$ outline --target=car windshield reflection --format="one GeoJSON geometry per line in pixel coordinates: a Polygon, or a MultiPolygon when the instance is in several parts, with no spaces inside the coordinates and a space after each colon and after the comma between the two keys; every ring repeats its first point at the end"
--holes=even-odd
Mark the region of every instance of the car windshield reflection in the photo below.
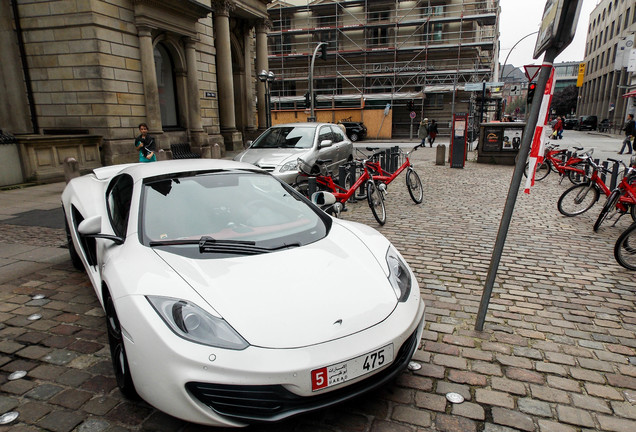
{"type": "Polygon", "coordinates": [[[147,245],[181,249],[194,248],[202,237],[209,237],[217,241],[237,241],[258,245],[257,251],[279,250],[287,245],[298,246],[314,242],[324,237],[328,229],[322,216],[298,196],[270,175],[257,173],[233,171],[155,179],[145,182],[142,196],[141,221],[142,242],[147,245]],[[175,240],[198,240],[192,242],[175,240]]]}
{"type": "Polygon", "coordinates": [[[314,127],[274,127],[267,130],[254,141],[251,148],[311,148],[313,144],[316,128],[314,127]]]}

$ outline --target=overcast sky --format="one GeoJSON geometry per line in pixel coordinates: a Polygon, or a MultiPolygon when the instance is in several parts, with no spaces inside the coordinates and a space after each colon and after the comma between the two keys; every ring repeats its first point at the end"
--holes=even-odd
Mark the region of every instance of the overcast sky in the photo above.
{"type": "MultiPolygon", "coordinates": [[[[500,0],[501,12],[499,27],[500,35],[500,51],[499,60],[502,64],[510,52],[507,63],[519,67],[529,64],[539,64],[543,56],[536,60],[532,59],[537,35],[533,35],[526,38],[510,51],[516,43],[526,35],[538,30],[546,2],[545,0],[500,0]]],[[[589,16],[600,0],[584,0],[579,18],[574,40],[556,59],[555,63],[567,61],[582,61],[584,57],[585,47],[589,16]]]]}

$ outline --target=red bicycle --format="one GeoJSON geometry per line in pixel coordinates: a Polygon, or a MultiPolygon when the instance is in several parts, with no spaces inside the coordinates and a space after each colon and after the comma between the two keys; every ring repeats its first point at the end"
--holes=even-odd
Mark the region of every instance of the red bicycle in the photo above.
{"type": "Polygon", "coordinates": [[[636,202],[636,168],[630,166],[626,168],[625,176],[621,180],[618,185],[609,195],[594,225],[594,231],[597,232],[602,223],[607,220],[614,220],[614,226],[622,216],[627,213],[627,207],[632,208],[632,218],[634,218],[633,209],[634,206],[625,206],[625,200],[621,201],[622,197],[630,198],[631,202],[636,202]]]}
{"type": "MultiPolygon", "coordinates": [[[[424,144],[418,144],[411,151],[405,152],[399,147],[389,154],[389,158],[393,157],[397,157],[403,160],[402,164],[393,172],[388,171],[382,168],[382,165],[379,159],[381,155],[385,153],[384,151],[376,152],[367,159],[366,166],[372,173],[373,180],[381,183],[387,186],[404,171],[406,170],[406,184],[410,197],[416,204],[420,204],[423,199],[423,187],[419,176],[410,162],[409,155],[424,144]]],[[[376,151],[378,148],[365,147],[369,151],[376,151]]],[[[381,189],[385,193],[386,187],[381,189]]]]}
{"type": "MultiPolygon", "coordinates": [[[[602,192],[605,196],[609,196],[612,192],[600,176],[599,171],[610,175],[612,171],[594,162],[591,157],[585,157],[586,163],[590,167],[592,172],[584,183],[572,186],[563,193],[558,200],[557,207],[560,213],[569,217],[576,216],[584,213],[594,206],[602,192]]],[[[619,209],[624,212],[630,211],[632,217],[636,222],[636,201],[626,195],[619,197],[619,202],[616,204],[619,209]]],[[[622,161],[611,159],[607,160],[619,164],[624,165],[622,161]]]]}
{"type": "MultiPolygon", "coordinates": [[[[558,149],[558,144],[547,145],[543,161],[536,168],[535,177],[535,181],[540,181],[547,177],[551,171],[555,171],[559,173],[560,177],[560,183],[566,175],[573,184],[578,184],[584,181],[585,176],[584,163],[584,159],[575,152],[572,156],[566,159],[567,149],[558,149]]],[[[529,161],[523,174],[527,177],[529,168],[529,161]]],[[[586,153],[589,157],[593,152],[593,148],[586,153]]],[[[575,150],[582,151],[583,147],[574,147],[575,150]]]]}
{"type": "Polygon", "coordinates": [[[351,199],[359,188],[364,187],[368,203],[374,217],[380,225],[386,224],[386,212],[384,202],[384,198],[377,184],[373,180],[369,171],[366,167],[365,161],[353,161],[345,164],[345,168],[350,171],[352,164],[361,173],[352,185],[350,179],[350,172],[344,182],[344,186],[340,186],[326,170],[325,165],[330,160],[320,160],[316,161],[316,165],[320,168],[320,174],[316,174],[312,173],[312,166],[299,158],[298,163],[299,169],[302,173],[292,185],[293,188],[300,192],[305,196],[309,198],[309,179],[314,178],[316,182],[316,189],[332,193],[337,202],[324,208],[327,212],[339,217],[341,212],[345,210],[345,203],[351,199]]]}

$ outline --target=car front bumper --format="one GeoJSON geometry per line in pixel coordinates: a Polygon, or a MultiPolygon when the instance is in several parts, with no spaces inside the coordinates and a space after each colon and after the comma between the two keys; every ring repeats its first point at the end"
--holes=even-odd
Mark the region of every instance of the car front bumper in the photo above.
{"type": "MultiPolygon", "coordinates": [[[[132,317],[120,320],[124,329],[127,356],[136,389],[141,397],[159,410],[187,421],[214,426],[243,426],[250,423],[277,421],[293,415],[325,407],[353,397],[382,385],[405,368],[419,344],[424,324],[425,305],[421,299],[399,304],[394,312],[384,321],[359,333],[313,346],[289,349],[270,349],[252,346],[240,351],[222,349],[191,343],[175,335],[155,312],[143,296],[131,296],[118,299],[115,304],[119,317],[132,317]],[[311,371],[358,357],[388,344],[393,344],[393,362],[370,373],[318,391],[312,391],[311,371]]],[[[411,289],[420,291],[416,283],[411,289]]]]}

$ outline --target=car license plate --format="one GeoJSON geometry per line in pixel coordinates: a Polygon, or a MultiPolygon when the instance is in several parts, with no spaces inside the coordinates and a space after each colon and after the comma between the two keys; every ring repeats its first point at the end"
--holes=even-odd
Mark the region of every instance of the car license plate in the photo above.
{"type": "Polygon", "coordinates": [[[349,360],[329,366],[311,371],[312,391],[315,391],[342,383],[369,373],[386,365],[390,364],[393,360],[393,345],[389,344],[379,349],[349,360]]]}

